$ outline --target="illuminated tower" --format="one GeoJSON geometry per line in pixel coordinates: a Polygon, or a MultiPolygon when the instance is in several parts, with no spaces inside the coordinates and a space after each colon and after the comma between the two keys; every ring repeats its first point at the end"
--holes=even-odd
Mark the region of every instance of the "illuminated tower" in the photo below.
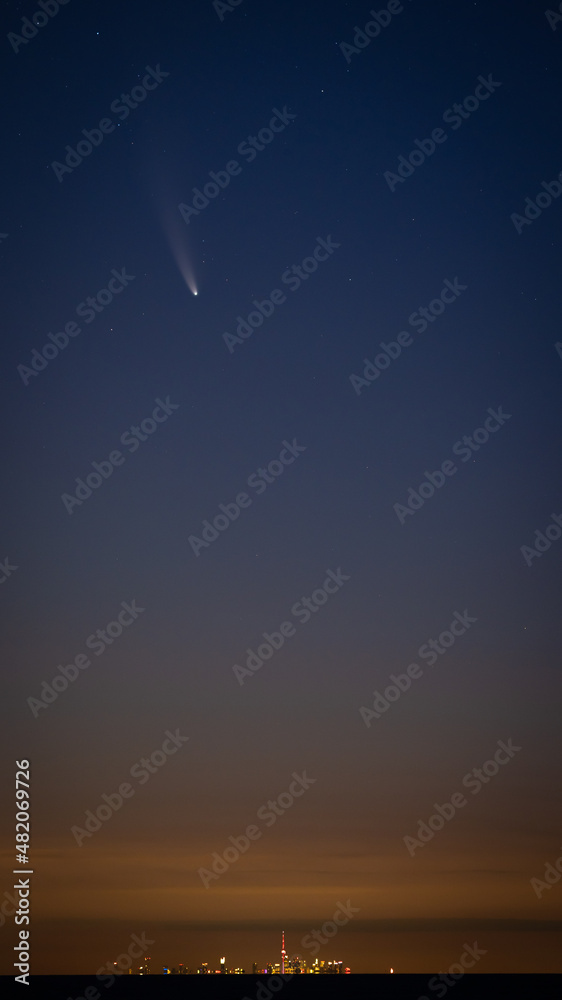
{"type": "Polygon", "coordinates": [[[281,963],[281,975],[284,975],[285,971],[285,963],[286,953],[284,941],[284,930],[282,933],[282,940],[281,963]]]}

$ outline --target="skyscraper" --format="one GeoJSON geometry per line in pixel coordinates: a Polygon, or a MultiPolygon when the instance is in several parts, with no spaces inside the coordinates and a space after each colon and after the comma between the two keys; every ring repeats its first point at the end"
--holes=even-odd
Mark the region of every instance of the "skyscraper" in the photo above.
{"type": "Polygon", "coordinates": [[[284,940],[284,930],[282,933],[282,940],[281,963],[281,974],[284,975],[285,971],[285,960],[286,954],[284,940]]]}

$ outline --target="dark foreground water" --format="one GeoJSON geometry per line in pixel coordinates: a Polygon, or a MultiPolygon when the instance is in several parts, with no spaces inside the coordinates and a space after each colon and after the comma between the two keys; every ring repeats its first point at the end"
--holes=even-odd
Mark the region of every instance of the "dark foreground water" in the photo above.
{"type": "Polygon", "coordinates": [[[31,977],[29,987],[9,982],[9,977],[0,977],[0,987],[7,986],[11,992],[3,991],[3,996],[14,995],[18,989],[23,998],[50,1000],[122,1000],[162,998],[202,998],[209,1000],[268,1000],[275,996],[288,1000],[318,1000],[328,998],[363,998],[367,1000],[442,1000],[464,1000],[468,998],[493,998],[497,1000],[562,1000],[562,975],[469,975],[448,986],[443,982],[425,975],[410,975],[295,976],[274,993],[267,987],[268,977],[244,976],[176,976],[124,977],[116,981],[109,989],[99,988],[93,976],[45,977],[31,977]]]}

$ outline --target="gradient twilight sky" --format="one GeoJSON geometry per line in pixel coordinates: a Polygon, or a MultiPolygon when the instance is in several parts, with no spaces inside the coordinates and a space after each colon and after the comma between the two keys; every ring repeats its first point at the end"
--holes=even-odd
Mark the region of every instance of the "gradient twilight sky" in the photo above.
{"type": "MultiPolygon", "coordinates": [[[[210,1],[85,5],[72,0],[16,52],[8,38],[38,7],[14,2],[4,20],[4,172],[0,246],[4,312],[3,560],[14,566],[0,589],[4,607],[3,848],[3,901],[13,885],[13,762],[32,761],[33,973],[93,973],[143,931],[154,941],[153,965],[215,963],[224,952],[231,966],[278,960],[281,927],[294,954],[306,932],[331,918],[340,900],[360,910],[317,957],[341,958],[357,972],[437,970],[456,962],[469,933],[488,951],[476,971],[561,971],[562,880],[538,896],[529,883],[560,857],[560,539],[528,563],[522,551],[562,513],[560,462],[562,347],[559,354],[562,196],[518,228],[512,217],[562,172],[560,113],[562,24],[549,24],[541,5],[524,2],[391,3],[392,19],[361,49],[345,49],[383,3],[243,1],[220,17],[210,1]],[[463,787],[463,778],[510,739],[521,749],[463,808],[412,857],[403,840],[463,787]],[[31,700],[132,600],[144,611],[50,705],[33,714],[31,700]],[[79,848],[70,829],[128,780],[135,794],[79,848]],[[207,889],[198,872],[256,821],[263,836],[207,889]],[[414,662],[424,673],[369,727],[359,712],[414,662]],[[232,668],[288,620],[296,630],[255,674],[238,681],[232,668]],[[118,448],[126,460],[71,513],[61,498],[118,448]],[[252,503],[197,556],[189,540],[243,491],[252,503]],[[276,288],[287,295],[262,325],[229,352],[224,337],[276,288]],[[458,469],[414,514],[400,518],[395,507],[449,459],[458,469]],[[190,738],[148,781],[131,778],[133,764],[161,748],[167,729],[190,738]],[[233,159],[242,169],[187,223],[178,209],[233,159]],[[440,126],[447,138],[393,190],[385,175],[440,126]],[[304,772],[316,781],[270,828],[255,816],[304,772]],[[477,619],[432,665],[418,650],[449,627],[455,612],[477,619]],[[116,128],[67,173],[53,166],[107,116],[116,128]],[[112,269],[134,277],[89,324],[76,306],[109,285],[112,269]],[[403,330],[410,344],[357,394],[351,382],[403,330]],[[152,414],[158,399],[177,407],[133,453],[119,438],[152,414]],[[33,356],[73,319],[82,329],[36,374],[22,377],[33,356]],[[305,623],[293,606],[322,587],[329,570],[348,578],[305,623]],[[303,450],[261,493],[247,481],[295,441],[303,450]],[[313,253],[320,238],[336,249],[293,290],[281,276],[313,253]],[[453,446],[485,423],[489,409],[510,415],[471,456],[453,446]],[[456,127],[443,113],[474,94],[481,77],[495,81],[488,98],[456,127]],[[463,290],[425,330],[408,319],[440,296],[446,281],[463,290]],[[125,119],[118,98],[148,80],[146,67],[168,74],[125,119]],[[237,148],[279,113],[287,123],[253,159],[237,148]]],[[[0,936],[7,942],[16,932],[4,909],[0,936]]]]}

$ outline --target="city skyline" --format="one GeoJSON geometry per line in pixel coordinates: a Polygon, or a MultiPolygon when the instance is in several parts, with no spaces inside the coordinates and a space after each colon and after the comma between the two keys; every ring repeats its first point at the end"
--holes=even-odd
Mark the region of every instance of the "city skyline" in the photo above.
{"type": "MultiPolygon", "coordinates": [[[[281,931],[281,957],[279,962],[266,964],[260,968],[256,962],[252,962],[252,974],[257,975],[264,974],[284,976],[286,971],[291,974],[314,973],[350,973],[351,969],[345,967],[342,961],[333,959],[329,960],[315,958],[309,967],[306,959],[295,953],[289,957],[285,947],[285,932],[281,931]]],[[[219,969],[210,969],[208,963],[204,962],[195,969],[195,974],[245,974],[245,970],[241,966],[230,970],[226,964],[226,955],[219,959],[219,969]]],[[[163,968],[164,973],[179,974],[188,973],[188,968],[181,963],[176,968],[167,966],[163,968]]],[[[145,957],[144,962],[137,970],[139,974],[150,974],[150,958],[145,957]]],[[[311,936],[316,935],[315,941],[323,941],[319,931],[312,931],[311,936]]]]}
{"type": "MultiPolygon", "coordinates": [[[[316,929],[300,941],[301,947],[307,947],[310,952],[309,960],[296,952],[289,955],[285,948],[285,932],[281,931],[280,961],[276,962],[266,962],[260,966],[255,960],[251,964],[251,970],[254,975],[288,975],[308,973],[321,974],[349,974],[352,970],[339,959],[312,958],[320,949],[320,943],[326,944],[328,940],[316,929]],[[309,940],[313,941],[312,947],[309,940]]],[[[166,964],[157,970],[152,965],[152,957],[146,954],[139,965],[134,965],[139,956],[138,948],[143,940],[133,935],[133,945],[112,964],[97,970],[97,975],[102,981],[126,974],[146,975],[157,974],[246,974],[247,970],[241,966],[229,968],[225,956],[221,956],[216,969],[207,962],[198,963],[191,969],[187,963],[178,963],[176,967],[166,964]]],[[[333,924],[335,934],[338,928],[333,924]]]]}

